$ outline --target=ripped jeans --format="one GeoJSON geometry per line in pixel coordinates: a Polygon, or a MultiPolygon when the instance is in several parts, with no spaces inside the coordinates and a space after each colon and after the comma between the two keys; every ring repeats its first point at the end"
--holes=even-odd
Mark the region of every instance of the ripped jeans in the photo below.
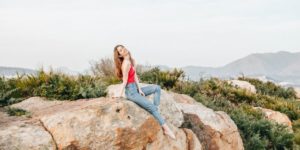
{"type": "Polygon", "coordinates": [[[162,117],[158,111],[158,106],[160,103],[160,101],[161,89],[159,85],[150,85],[143,87],[141,87],[141,89],[145,95],[146,96],[142,96],[138,91],[138,89],[135,81],[131,83],[128,83],[125,88],[125,92],[127,99],[133,102],[134,102],[146,110],[154,116],[154,118],[156,118],[160,125],[163,125],[165,123],[165,119],[163,118],[162,117]],[[151,94],[154,93],[154,98],[153,103],[154,104],[145,97],[151,94]]]}

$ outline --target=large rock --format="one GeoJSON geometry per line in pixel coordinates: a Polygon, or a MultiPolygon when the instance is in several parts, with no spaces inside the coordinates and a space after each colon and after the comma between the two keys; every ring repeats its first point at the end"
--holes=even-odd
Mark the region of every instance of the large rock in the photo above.
{"type": "Polygon", "coordinates": [[[253,93],[256,93],[256,89],[255,86],[250,83],[246,81],[236,80],[229,80],[228,83],[236,87],[241,88],[253,93]]]}
{"type": "Polygon", "coordinates": [[[68,102],[68,100],[63,101],[53,100],[47,100],[46,98],[40,97],[31,97],[19,103],[14,104],[9,107],[16,108],[20,108],[25,110],[29,112],[31,112],[31,117],[39,119],[38,118],[39,116],[44,115],[50,113],[56,113],[51,109],[57,109],[56,107],[59,105],[61,105],[68,102]]]}
{"type": "Polygon", "coordinates": [[[171,95],[177,104],[178,103],[182,103],[191,104],[195,104],[198,102],[194,100],[195,99],[185,94],[180,94],[168,91],[167,93],[171,95]]]}
{"type": "MultiPolygon", "coordinates": [[[[194,134],[192,130],[185,128],[179,129],[181,130],[176,130],[176,127],[175,129],[175,133],[177,138],[180,138],[174,143],[170,143],[170,140],[167,139],[162,136],[158,136],[158,139],[153,142],[152,144],[148,144],[146,148],[146,149],[157,150],[203,150],[202,146],[199,141],[195,134],[194,134]]],[[[174,132],[174,128],[172,125],[172,129],[174,132]]]]}
{"type": "Polygon", "coordinates": [[[296,93],[296,96],[299,100],[300,98],[300,88],[294,88],[294,89],[296,93]]]}
{"type": "Polygon", "coordinates": [[[292,132],[293,132],[292,127],[292,123],[290,119],[289,119],[287,115],[280,112],[265,108],[259,107],[254,107],[254,109],[257,109],[262,111],[265,116],[266,119],[274,121],[280,124],[282,124],[288,126],[288,129],[292,132]]]}
{"type": "MultiPolygon", "coordinates": [[[[162,128],[153,116],[148,112],[132,102],[122,98],[118,99],[114,99],[106,97],[91,99],[84,99],[73,101],[48,101],[41,98],[35,97],[21,102],[12,106],[13,107],[21,108],[32,112],[32,120],[39,120],[43,125],[46,131],[50,133],[58,149],[90,149],[133,150],[140,150],[144,149],[149,150],[166,150],[170,149],[185,150],[201,150],[202,148],[200,143],[196,136],[191,130],[177,127],[169,123],[170,128],[174,131],[177,140],[174,140],[163,134],[162,128]],[[43,108],[41,109],[33,106],[36,104],[43,108]]],[[[40,136],[35,136],[35,139],[40,139],[40,136]]]]}
{"type": "Polygon", "coordinates": [[[54,150],[56,149],[55,143],[51,136],[51,134],[44,129],[43,125],[39,122],[28,122],[28,119],[21,117],[9,116],[5,113],[4,112],[0,112],[0,116],[1,120],[0,125],[0,149],[7,150],[17,150],[15,149],[24,150],[39,150],[43,149],[54,150]]]}
{"type": "Polygon", "coordinates": [[[214,111],[206,107],[200,103],[194,104],[178,103],[184,114],[185,121],[183,127],[191,128],[201,142],[205,150],[242,150],[244,149],[242,140],[237,127],[233,121],[225,112],[219,111],[214,111]]]}
{"type": "MultiPolygon", "coordinates": [[[[159,110],[161,114],[166,120],[167,121],[173,124],[174,126],[179,127],[180,127],[183,122],[183,115],[178,106],[172,94],[169,93],[171,92],[168,92],[162,89],[161,92],[161,99],[159,107],[159,110]]],[[[111,97],[120,93],[121,84],[116,84],[114,85],[110,85],[107,89],[107,97],[111,97]]],[[[153,103],[154,95],[155,94],[152,94],[145,97],[153,103]]],[[[139,85],[142,87],[144,87],[152,84],[147,84],[141,83],[139,85]]]]}

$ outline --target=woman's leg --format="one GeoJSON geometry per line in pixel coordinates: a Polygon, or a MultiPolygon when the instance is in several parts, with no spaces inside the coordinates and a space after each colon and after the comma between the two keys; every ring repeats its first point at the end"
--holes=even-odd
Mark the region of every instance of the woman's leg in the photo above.
{"type": "Polygon", "coordinates": [[[140,106],[145,109],[153,115],[158,121],[160,125],[162,125],[166,122],[165,121],[162,117],[158,111],[158,108],[147,99],[143,96],[136,92],[136,93],[133,94],[128,97],[128,99],[134,102],[140,106]]]}
{"type": "Polygon", "coordinates": [[[150,95],[150,94],[154,93],[154,96],[153,103],[156,107],[157,106],[160,104],[161,88],[160,86],[155,84],[156,85],[150,85],[143,87],[141,87],[141,89],[145,95],[146,96],[150,95]]]}

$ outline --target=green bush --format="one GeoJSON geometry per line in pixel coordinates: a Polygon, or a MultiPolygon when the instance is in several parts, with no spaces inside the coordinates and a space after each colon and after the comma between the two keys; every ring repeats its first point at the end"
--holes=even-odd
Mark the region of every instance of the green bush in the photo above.
{"type": "Polygon", "coordinates": [[[107,95],[105,91],[108,84],[99,77],[94,77],[89,75],[69,76],[62,73],[56,73],[52,71],[48,73],[40,69],[37,75],[28,75],[18,76],[17,78],[5,79],[4,77],[0,78],[0,104],[3,106],[14,103],[14,102],[18,102],[28,97],[37,96],[46,97],[50,99],[67,100],[74,100],[84,98],[93,98],[107,95]]]}
{"type": "Polygon", "coordinates": [[[297,147],[297,136],[289,132],[286,126],[280,125],[265,119],[263,113],[259,110],[253,109],[254,105],[279,111],[288,115],[290,119],[295,120],[299,118],[299,108],[294,105],[292,100],[288,100],[280,97],[266,95],[258,93],[259,94],[254,94],[243,89],[235,88],[226,82],[213,77],[212,79],[196,82],[180,82],[172,89],[174,92],[187,94],[193,97],[196,101],[200,102],[206,106],[217,111],[223,111],[230,115],[230,116],[236,124],[244,143],[245,149],[249,150],[272,149],[291,149],[297,147]]]}
{"type": "Polygon", "coordinates": [[[20,90],[16,87],[16,83],[17,79],[13,79],[7,80],[6,78],[2,77],[0,77],[0,106],[5,106],[10,101],[16,101],[20,99],[21,98],[13,98],[17,96],[15,95],[18,95],[18,90],[20,90]]]}
{"type": "Polygon", "coordinates": [[[193,98],[210,108],[214,109],[216,111],[223,111],[230,115],[230,116],[238,127],[240,134],[243,140],[244,146],[246,150],[281,149],[286,148],[290,150],[293,145],[293,134],[288,132],[287,127],[282,125],[277,124],[265,119],[262,112],[259,110],[253,109],[253,107],[245,103],[241,103],[238,107],[231,102],[225,99],[219,99],[217,98],[213,99],[209,97],[198,94],[193,98]]]}
{"type": "Polygon", "coordinates": [[[237,79],[247,81],[255,86],[257,92],[264,95],[275,96],[287,99],[295,99],[296,97],[296,93],[294,89],[290,87],[286,89],[273,83],[269,81],[268,81],[265,83],[257,79],[242,77],[240,77],[237,79]]]}
{"type": "Polygon", "coordinates": [[[236,88],[232,86],[226,82],[215,78],[209,80],[207,80],[200,83],[199,93],[207,96],[208,97],[226,99],[235,104],[235,105],[239,105],[241,103],[246,103],[253,106],[258,106],[274,110],[279,111],[286,114],[291,120],[295,120],[299,118],[300,116],[300,111],[297,105],[283,98],[259,94],[255,94],[250,92],[248,92],[244,89],[238,88],[236,88]]]}
{"type": "Polygon", "coordinates": [[[175,91],[180,91],[180,93],[190,95],[192,97],[198,93],[200,89],[199,83],[195,81],[179,81],[174,85],[172,90],[175,91]]]}
{"type": "Polygon", "coordinates": [[[25,110],[18,108],[9,107],[5,107],[5,111],[11,116],[17,116],[28,115],[26,116],[30,117],[31,113],[25,110]]]}
{"type": "Polygon", "coordinates": [[[176,68],[171,71],[162,71],[157,67],[151,69],[150,70],[138,73],[139,76],[141,81],[144,82],[151,84],[157,84],[161,86],[163,88],[170,89],[174,87],[179,80],[181,78],[184,76],[184,72],[181,70],[176,69],[176,68]]]}
{"type": "Polygon", "coordinates": [[[295,140],[294,138],[295,144],[296,142],[299,146],[300,144],[300,131],[296,131],[298,132],[295,132],[295,140]]]}

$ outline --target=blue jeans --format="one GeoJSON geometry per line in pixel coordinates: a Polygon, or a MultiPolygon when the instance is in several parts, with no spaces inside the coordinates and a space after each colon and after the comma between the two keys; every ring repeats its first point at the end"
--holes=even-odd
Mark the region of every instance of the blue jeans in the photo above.
{"type": "Polygon", "coordinates": [[[125,92],[127,99],[134,102],[152,114],[158,121],[160,125],[162,125],[166,122],[165,121],[162,117],[158,111],[158,106],[160,103],[160,101],[161,89],[159,85],[150,85],[145,87],[141,87],[141,89],[145,95],[146,96],[142,96],[138,91],[138,89],[135,81],[131,83],[128,83],[125,88],[125,92]],[[154,97],[153,104],[145,97],[151,94],[154,93],[154,97]]]}

